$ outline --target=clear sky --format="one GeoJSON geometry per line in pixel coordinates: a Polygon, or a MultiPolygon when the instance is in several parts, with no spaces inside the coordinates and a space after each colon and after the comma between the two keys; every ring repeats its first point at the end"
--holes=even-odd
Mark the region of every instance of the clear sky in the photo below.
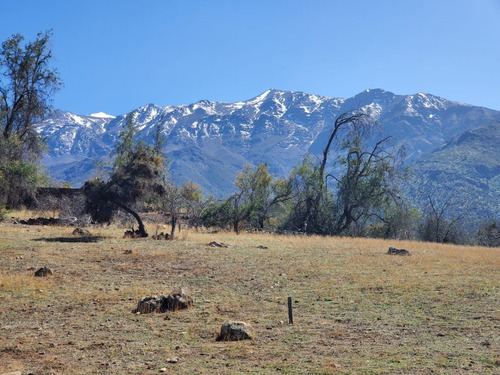
{"type": "Polygon", "coordinates": [[[429,93],[449,99],[500,110],[500,0],[234,0],[230,1],[216,0],[0,0],[0,41],[17,32],[29,39],[34,39],[37,32],[52,29],[53,64],[59,71],[65,87],[54,98],[54,107],[80,114],[88,114],[101,111],[116,115],[126,113],[145,104],[169,105],[188,104],[203,99],[232,102],[249,99],[270,88],[299,91],[334,97],[350,97],[367,88],[381,88],[398,94],[429,93]]]}

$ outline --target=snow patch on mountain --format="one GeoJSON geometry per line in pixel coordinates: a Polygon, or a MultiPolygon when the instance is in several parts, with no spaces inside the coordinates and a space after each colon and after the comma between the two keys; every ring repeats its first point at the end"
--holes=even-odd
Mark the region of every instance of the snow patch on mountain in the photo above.
{"type": "MultiPolygon", "coordinates": [[[[189,180],[200,182],[207,193],[224,194],[230,193],[234,186],[226,182],[235,180],[233,175],[226,178],[212,178],[214,174],[210,168],[219,168],[218,176],[222,173],[234,174],[246,164],[268,162],[273,174],[283,176],[308,153],[320,154],[331,131],[332,125],[339,114],[360,108],[378,121],[384,134],[393,136],[406,145],[411,160],[440,146],[449,136],[479,125],[484,119],[491,118],[500,119],[500,112],[453,102],[429,94],[399,95],[379,89],[366,90],[351,98],[332,98],[300,92],[269,89],[254,98],[234,103],[215,102],[204,100],[188,105],[172,106],[145,105],[134,111],[133,118],[138,127],[138,139],[151,142],[157,125],[166,138],[165,155],[171,159],[172,176],[180,183],[189,180]]],[[[47,139],[49,151],[44,160],[52,175],[62,181],[70,181],[74,187],[84,182],[92,173],[90,159],[109,159],[119,134],[126,122],[126,114],[115,117],[99,112],[85,117],[62,111],[54,111],[49,118],[36,125],[38,133],[47,139]],[[78,159],[88,167],[83,174],[78,168],[78,159]],[[68,158],[73,164],[68,167],[68,158]]]]}
{"type": "Polygon", "coordinates": [[[103,112],[99,112],[91,114],[88,116],[90,117],[102,118],[107,119],[113,119],[116,117],[111,115],[110,115],[103,112]]]}

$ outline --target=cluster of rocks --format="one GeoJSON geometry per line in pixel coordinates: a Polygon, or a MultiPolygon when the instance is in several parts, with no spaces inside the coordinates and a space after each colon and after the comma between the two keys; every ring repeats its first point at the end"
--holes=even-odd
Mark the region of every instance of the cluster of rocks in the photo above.
{"type": "Polygon", "coordinates": [[[170,240],[171,238],[171,236],[167,233],[162,232],[158,234],[152,236],[152,239],[157,240],[170,240]]]}
{"type": "MultiPolygon", "coordinates": [[[[153,295],[142,298],[138,303],[137,308],[131,312],[138,314],[163,313],[170,311],[176,311],[190,308],[193,304],[193,300],[191,296],[187,294],[184,290],[179,288],[172,291],[168,296],[162,295],[153,295]]],[[[229,321],[222,325],[220,333],[216,339],[216,341],[232,341],[249,340],[253,339],[252,329],[251,325],[240,321],[229,321]]]]}
{"type": "Polygon", "coordinates": [[[154,295],[142,298],[139,302],[137,308],[132,311],[135,313],[147,314],[150,313],[164,313],[168,311],[176,311],[186,309],[193,305],[193,300],[191,296],[185,293],[183,289],[174,289],[168,296],[162,295],[158,296],[154,295]]]}
{"type": "Polygon", "coordinates": [[[126,230],[123,237],[125,239],[129,239],[142,238],[142,236],[139,230],[126,230]]]}

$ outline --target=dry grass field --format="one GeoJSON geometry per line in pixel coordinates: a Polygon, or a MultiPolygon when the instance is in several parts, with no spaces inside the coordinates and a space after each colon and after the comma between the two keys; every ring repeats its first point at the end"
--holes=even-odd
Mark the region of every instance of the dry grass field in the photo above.
{"type": "Polygon", "coordinates": [[[122,239],[123,228],[88,228],[97,238],[95,242],[77,242],[71,234],[72,228],[27,226],[0,222],[0,374],[18,369],[24,374],[156,374],[162,372],[176,374],[236,374],[241,373],[282,374],[500,374],[500,249],[364,239],[284,236],[246,234],[181,232],[176,241],[132,240],[122,239]],[[176,287],[183,287],[194,299],[194,308],[173,313],[140,315],[132,313],[141,297],[156,294],[167,294],[176,287]],[[251,341],[215,342],[221,324],[228,320],[242,320],[254,326],[255,338],[251,341]],[[385,254],[389,246],[407,248],[412,256],[392,256],[385,254]],[[287,296],[293,297],[294,325],[288,325],[287,296]],[[48,266],[54,273],[49,277],[34,277],[35,269],[48,266]],[[230,248],[211,248],[206,244],[213,240],[229,244],[230,248]],[[178,363],[169,363],[168,358],[178,358],[178,363]]]}

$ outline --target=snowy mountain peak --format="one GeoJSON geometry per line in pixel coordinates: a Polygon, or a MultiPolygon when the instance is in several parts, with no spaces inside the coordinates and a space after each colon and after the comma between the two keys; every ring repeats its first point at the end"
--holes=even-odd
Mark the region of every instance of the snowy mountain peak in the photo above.
{"type": "Polygon", "coordinates": [[[91,114],[88,116],[90,117],[102,118],[107,119],[113,119],[116,117],[111,115],[110,115],[103,112],[99,112],[91,114]]]}
{"type": "MultiPolygon", "coordinates": [[[[172,106],[145,105],[135,110],[134,121],[139,130],[138,139],[150,142],[159,124],[167,141],[164,154],[172,160],[171,171],[178,182],[193,180],[200,184],[208,192],[222,195],[231,192],[235,176],[244,165],[251,163],[268,162],[276,176],[284,176],[308,152],[320,154],[331,129],[331,124],[339,114],[362,108],[380,123],[381,132],[395,137],[406,144],[407,158],[411,161],[443,144],[449,137],[478,126],[488,120],[500,120],[500,112],[460,104],[429,94],[398,95],[381,89],[369,89],[347,99],[308,94],[304,92],[270,89],[251,99],[233,103],[202,100],[188,105],[172,106]]],[[[49,150],[44,162],[54,176],[62,181],[69,181],[76,186],[83,183],[92,173],[92,163],[87,163],[86,170],[81,169],[84,160],[108,157],[126,120],[126,114],[115,117],[101,113],[95,113],[89,116],[78,116],[68,112],[54,111],[49,118],[37,125],[37,132],[46,139],[49,150]]]]}

